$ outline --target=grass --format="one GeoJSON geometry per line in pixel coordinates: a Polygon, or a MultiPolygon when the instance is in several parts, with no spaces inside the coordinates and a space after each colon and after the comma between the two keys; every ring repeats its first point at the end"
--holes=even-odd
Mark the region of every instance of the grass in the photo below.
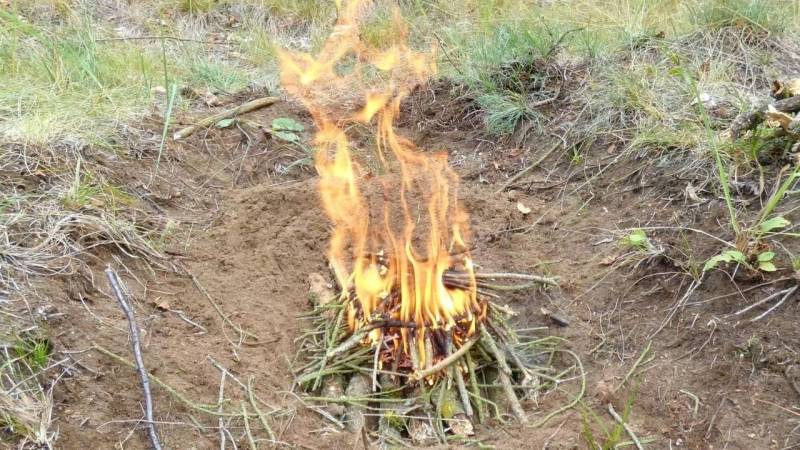
{"type": "MultiPolygon", "coordinates": [[[[536,135],[558,134],[569,141],[560,161],[579,170],[593,156],[591,143],[613,141],[626,156],[664,161],[691,160],[692,170],[714,175],[707,197],[724,199],[731,240],[769,244],[785,234],[785,226],[764,230],[764,225],[789,213],[786,194],[792,192],[800,175],[796,167],[776,175],[764,162],[770,154],[785,155],[790,141],[765,128],[734,143],[717,139],[735,115],[751,105],[753,93],[762,93],[774,78],[795,70],[783,55],[788,42],[797,40],[800,4],[791,0],[618,0],[551,2],[512,0],[412,0],[401,2],[379,2],[368,14],[361,38],[374,47],[387,47],[397,38],[391,24],[396,4],[411,31],[412,44],[419,48],[438,47],[441,76],[461,86],[478,107],[488,135],[508,136],[528,124],[536,135]],[[772,175],[772,192],[763,204],[748,206],[736,202],[728,181],[738,173],[772,175]],[[543,107],[540,103],[558,93],[558,101],[543,107]]],[[[139,138],[141,121],[154,114],[164,122],[158,154],[152,156],[155,174],[165,152],[172,118],[192,107],[191,100],[175,93],[184,89],[226,96],[254,87],[279,90],[275,52],[276,45],[314,52],[328,33],[336,12],[333,0],[150,0],[131,3],[108,12],[88,0],[14,0],[0,11],[0,157],[4,169],[38,183],[36,189],[21,189],[12,177],[0,179],[0,251],[10,262],[0,273],[0,287],[18,289],[18,280],[73,271],[77,256],[97,245],[108,245],[157,259],[174,233],[174,223],[156,230],[135,214],[139,202],[126,186],[119,186],[96,158],[128,158],[124,142],[139,138]],[[104,14],[115,16],[113,25],[104,14]]],[[[26,385],[0,396],[2,422],[26,439],[47,439],[48,389],[26,385]]],[[[46,346],[23,340],[7,351],[5,369],[29,376],[47,365],[46,346]]],[[[618,432],[603,433],[603,441],[618,441],[618,432]]],[[[687,246],[692,267],[703,265],[687,246]]]]}

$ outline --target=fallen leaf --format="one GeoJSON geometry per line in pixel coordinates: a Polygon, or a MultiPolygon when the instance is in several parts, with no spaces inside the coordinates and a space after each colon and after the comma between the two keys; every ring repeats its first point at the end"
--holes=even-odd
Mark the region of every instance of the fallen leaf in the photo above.
{"type": "Polygon", "coordinates": [[[602,266],[609,266],[614,264],[618,258],[618,256],[616,255],[609,255],[601,260],[598,264],[602,266]]]}
{"type": "Polygon", "coordinates": [[[526,206],[522,203],[518,201],[517,204],[517,209],[524,215],[526,215],[530,213],[531,211],[531,209],[526,206]]]}
{"type": "Polygon", "coordinates": [[[781,126],[785,131],[789,132],[793,121],[796,119],[791,116],[783,112],[776,110],[773,105],[769,105],[766,113],[767,119],[767,125],[772,126],[781,126]]]}
{"type": "Polygon", "coordinates": [[[800,95],[800,78],[794,78],[796,79],[784,80],[777,80],[773,81],[772,86],[771,92],[773,97],[781,99],[790,97],[800,95]]]}
{"type": "Polygon", "coordinates": [[[165,302],[167,301],[164,301],[156,303],[156,308],[163,311],[170,311],[171,309],[169,303],[165,302]]]}
{"type": "Polygon", "coordinates": [[[207,90],[199,95],[205,105],[211,107],[219,106],[221,103],[220,99],[211,91],[207,90]]]}
{"type": "Polygon", "coordinates": [[[696,203],[703,203],[703,200],[698,196],[695,188],[691,183],[687,183],[687,185],[685,191],[687,197],[692,201],[696,203]]]}

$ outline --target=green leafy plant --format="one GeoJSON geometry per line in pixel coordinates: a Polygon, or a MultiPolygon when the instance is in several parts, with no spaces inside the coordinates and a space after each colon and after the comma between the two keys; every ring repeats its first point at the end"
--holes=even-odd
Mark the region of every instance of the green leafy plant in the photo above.
{"type": "Polygon", "coordinates": [[[765,272],[773,272],[778,269],[774,264],[775,253],[771,251],[765,251],[756,255],[754,263],[750,263],[747,256],[742,252],[738,250],[727,250],[708,259],[705,264],[703,270],[708,271],[714,269],[722,263],[736,263],[765,272]]]}
{"type": "Polygon", "coordinates": [[[636,229],[627,235],[623,236],[620,240],[620,245],[626,249],[639,250],[647,250],[651,248],[651,245],[647,236],[644,230],[640,229],[636,229]]]}
{"type": "Polygon", "coordinates": [[[53,349],[52,342],[46,336],[33,336],[19,339],[14,348],[17,357],[25,361],[29,367],[35,370],[40,370],[45,368],[53,349]]]}
{"type": "Polygon", "coordinates": [[[304,126],[293,119],[285,117],[277,118],[272,121],[271,126],[270,134],[276,138],[291,143],[298,143],[300,140],[300,135],[297,133],[304,131],[304,126]]]}

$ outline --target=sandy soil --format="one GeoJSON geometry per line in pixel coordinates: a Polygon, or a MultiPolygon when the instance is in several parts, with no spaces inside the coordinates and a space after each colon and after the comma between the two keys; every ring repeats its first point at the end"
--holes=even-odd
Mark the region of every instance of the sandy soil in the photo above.
{"type": "MultiPolygon", "coordinates": [[[[512,193],[495,194],[506,174],[513,174],[544,149],[533,136],[522,146],[512,138],[498,143],[483,136],[474,120],[462,121],[470,102],[451,98],[443,87],[432,87],[410,101],[402,127],[426,149],[447,148],[462,179],[460,195],[471,216],[476,262],[491,270],[548,271],[564,280],[561,290],[510,296],[507,303],[520,313],[519,325],[548,326],[551,334],[567,338],[566,346],[580,356],[587,374],[587,391],[580,408],[561,414],[537,430],[509,424],[478,429],[481,442],[501,448],[587,448],[581,433],[586,422],[600,436],[599,423],[581,413],[592,409],[609,429],[614,424],[606,412],[609,403],[621,412],[632,398],[631,427],[641,438],[655,438],[648,448],[782,449],[800,447],[798,412],[787,409],[800,402],[800,328],[796,325],[800,306],[792,299],[779,311],[754,324],[731,313],[785,285],[785,281],[735,294],[764,281],[738,280],[738,287],[721,273],[711,276],[655,337],[692,280],[679,274],[670,254],[695,237],[673,230],[647,232],[652,241],[668,248],[666,255],[622,265],[618,241],[623,229],[636,226],[681,226],[719,232],[724,205],[710,195],[700,207],[685,200],[680,155],[664,161],[619,157],[612,145],[598,142],[580,169],[564,158],[547,162],[512,193]],[[649,343],[652,357],[622,389],[617,389],[649,343]],[[569,321],[568,327],[556,326],[540,309],[555,311],[569,321]],[[532,210],[526,215],[517,210],[518,201],[532,210]]],[[[88,258],[90,270],[75,278],[43,281],[39,288],[62,316],[49,324],[57,349],[77,363],[57,385],[55,418],[60,448],[147,448],[145,433],[136,425],[142,419],[142,399],[135,371],[95,351],[79,352],[97,344],[130,359],[127,325],[104,280],[102,270],[108,262],[128,267],[121,275],[131,291],[143,335],[145,360],[152,373],[196,403],[215,403],[219,393],[220,372],[211,362],[211,357],[245,383],[250,379],[258,395],[277,410],[270,418],[280,440],[299,448],[348,448],[359,441],[305,408],[292,391],[291,365],[304,324],[297,316],[309,310],[308,275],[327,272],[325,255],[330,227],[318,203],[313,171],[304,165],[280,172],[299,155],[255,129],[246,129],[253,143],[235,127],[195,135],[184,143],[169,143],[160,179],[143,196],[146,207],[178,223],[167,250],[172,258],[160,268],[104,248],[88,258]],[[223,321],[192,278],[205,288],[233,323],[258,336],[258,341],[236,346],[237,332],[223,321]]],[[[216,419],[187,407],[163,389],[154,389],[159,430],[166,448],[219,449],[216,419]]],[[[153,161],[130,157],[106,162],[123,184],[142,191],[153,161]]],[[[250,121],[266,124],[275,117],[293,117],[311,127],[307,113],[288,101],[247,116],[250,121]]],[[[534,420],[561,406],[580,386],[574,379],[536,405],[527,405],[534,420]]],[[[246,400],[241,389],[229,379],[224,394],[234,408],[246,400]]],[[[156,138],[140,142],[140,154],[153,154],[156,138]]],[[[156,137],[160,131],[156,117],[148,126],[156,137]]],[[[242,421],[231,421],[231,430],[242,430],[242,421]]]]}

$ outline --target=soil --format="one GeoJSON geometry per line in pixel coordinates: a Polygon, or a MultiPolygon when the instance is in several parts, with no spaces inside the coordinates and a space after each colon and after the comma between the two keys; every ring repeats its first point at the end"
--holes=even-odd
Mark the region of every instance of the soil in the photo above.
{"type": "MultiPolygon", "coordinates": [[[[547,333],[563,337],[567,348],[580,357],[586,373],[586,393],[578,407],[558,415],[538,429],[508,423],[479,428],[478,440],[498,448],[586,449],[587,426],[598,439],[615,424],[606,411],[610,403],[620,414],[630,405],[629,424],[648,448],[784,449],[800,447],[797,406],[800,402],[800,335],[798,302],[793,297],[780,309],[754,324],[732,313],[792,282],[784,279],[737,295],[737,291],[793,275],[784,273],[766,280],[733,280],[722,273],[712,274],[656,335],[691,282],[679,265],[691,254],[700,261],[718,251],[717,243],[685,230],[693,227],[728,238],[719,224],[724,218],[724,205],[707,191],[698,206],[684,194],[688,179],[677,171],[689,156],[678,154],[665,158],[620,158],[613,143],[597,143],[579,170],[568,158],[554,155],[512,192],[495,193],[507,179],[552,145],[535,136],[523,143],[489,138],[481,131],[473,106],[446,86],[433,85],[408,100],[402,130],[425,149],[447,149],[460,176],[460,198],[471,215],[475,261],[488,270],[549,272],[562,278],[561,289],[511,295],[506,302],[519,313],[518,326],[547,327],[547,333]],[[667,250],[650,258],[633,257],[617,244],[625,229],[638,226],[682,227],[647,232],[652,243],[667,250]],[[541,311],[544,307],[570,323],[562,327],[541,311]],[[650,350],[633,375],[627,377],[648,346],[650,350]]],[[[214,404],[219,396],[220,372],[211,361],[222,365],[276,409],[270,420],[279,440],[297,448],[355,448],[361,437],[340,430],[306,407],[293,392],[291,368],[305,322],[298,317],[309,310],[309,274],[328,274],[325,258],[330,227],[317,198],[315,174],[309,165],[291,164],[304,155],[251,125],[210,130],[180,142],[168,142],[155,182],[149,183],[160,134],[160,119],[156,116],[144,125],[151,137],[138,139],[129,156],[104,162],[117,181],[138,194],[146,211],[170,221],[166,261],[154,262],[128,257],[109,247],[95,251],[78,277],[42,280],[38,288],[55,314],[49,325],[58,355],[74,362],[56,385],[54,421],[60,448],[149,448],[141,422],[143,405],[138,379],[133,369],[89,348],[96,344],[131,360],[127,324],[117,303],[112,299],[102,271],[109,262],[118,268],[132,295],[142,334],[145,361],[151,373],[195,403],[214,404]],[[258,336],[238,345],[239,333],[223,321],[199,286],[203,286],[232,323],[258,336]]],[[[162,388],[154,387],[156,417],[165,448],[219,449],[218,420],[188,407],[162,388]]],[[[287,100],[247,116],[247,122],[267,125],[276,117],[290,117],[307,125],[306,141],[313,127],[305,110],[287,100]]],[[[579,389],[581,380],[571,380],[529,407],[532,423],[566,403],[579,389]]],[[[231,410],[247,401],[241,388],[228,377],[224,392],[231,410]]],[[[238,438],[245,424],[234,419],[226,425],[238,438]]],[[[564,367],[574,364],[567,355],[554,364],[564,367]]],[[[217,111],[197,109],[198,118],[217,111]]],[[[246,437],[236,445],[247,449],[246,437]]],[[[229,98],[232,105],[247,98],[229,98]]]]}

